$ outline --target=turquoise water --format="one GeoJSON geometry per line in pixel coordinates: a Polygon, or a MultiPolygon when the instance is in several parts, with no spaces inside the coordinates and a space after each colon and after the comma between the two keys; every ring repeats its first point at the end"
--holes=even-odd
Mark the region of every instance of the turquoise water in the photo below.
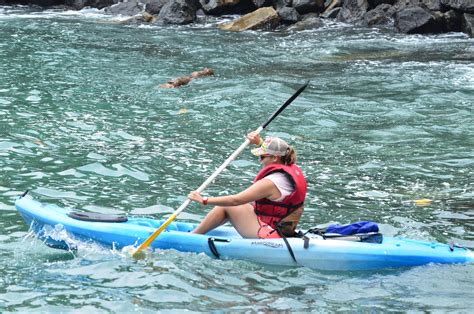
{"type": "MultiPolygon", "coordinates": [[[[216,30],[217,19],[193,26],[164,28],[120,25],[120,18],[105,16],[94,10],[78,12],[37,12],[0,6],[0,299],[0,311],[81,312],[232,311],[291,311],[300,312],[365,311],[466,312],[473,308],[474,265],[431,265],[409,269],[357,273],[329,273],[300,268],[278,268],[241,261],[221,261],[198,255],[167,251],[156,252],[144,260],[134,261],[123,254],[84,244],[75,255],[48,248],[32,237],[13,205],[16,196],[28,189],[33,197],[41,201],[91,211],[166,217],[185,200],[187,193],[198,186],[244,141],[243,135],[256,128],[306,80],[312,80],[307,90],[270,125],[264,134],[280,136],[296,146],[299,162],[309,181],[308,203],[301,224],[303,228],[329,222],[345,223],[365,219],[378,221],[384,234],[444,242],[453,241],[474,250],[473,172],[474,158],[474,49],[473,40],[460,33],[437,36],[406,36],[375,29],[360,29],[330,22],[316,31],[227,33],[216,30]],[[157,85],[204,67],[214,68],[216,76],[197,79],[180,89],[160,89],[157,85]],[[432,199],[428,207],[415,206],[414,199],[432,199]]],[[[249,185],[260,165],[246,150],[206,191],[211,195],[235,193],[249,185]]],[[[177,219],[197,223],[208,209],[192,204],[177,219]]]]}

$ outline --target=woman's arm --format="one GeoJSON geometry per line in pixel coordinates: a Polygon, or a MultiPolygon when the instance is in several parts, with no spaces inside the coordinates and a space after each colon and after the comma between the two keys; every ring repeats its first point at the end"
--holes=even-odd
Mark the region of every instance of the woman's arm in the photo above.
{"type": "Polygon", "coordinates": [[[211,197],[207,198],[207,203],[204,199],[197,191],[193,191],[189,193],[188,198],[194,201],[202,204],[206,203],[207,204],[222,206],[235,206],[249,203],[259,199],[265,198],[276,199],[282,196],[280,192],[273,182],[267,179],[262,179],[253,184],[245,190],[237,194],[227,196],[211,197]]]}

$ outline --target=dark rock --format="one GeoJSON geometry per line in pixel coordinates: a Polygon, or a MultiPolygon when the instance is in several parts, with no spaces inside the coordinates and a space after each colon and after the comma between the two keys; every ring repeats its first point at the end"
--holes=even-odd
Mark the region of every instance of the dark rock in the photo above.
{"type": "Polygon", "coordinates": [[[196,16],[199,17],[204,17],[206,16],[205,12],[201,9],[198,9],[196,12],[196,16]]]}
{"type": "MultiPolygon", "coordinates": [[[[393,5],[395,2],[395,0],[368,0],[369,8],[369,9],[373,9],[382,4],[386,4],[393,5]]],[[[437,0],[439,1],[441,0],[437,0]]]]}
{"type": "Polygon", "coordinates": [[[197,3],[193,0],[171,0],[166,3],[160,11],[156,23],[159,24],[176,24],[180,25],[193,23],[196,19],[197,3]]]}
{"type": "Polygon", "coordinates": [[[120,2],[104,9],[105,12],[108,13],[118,15],[128,16],[132,16],[136,15],[140,13],[144,10],[145,6],[142,2],[141,4],[138,0],[129,0],[131,1],[124,2],[120,2]]]}
{"type": "Polygon", "coordinates": [[[458,12],[454,10],[450,10],[450,11],[442,13],[438,12],[440,21],[444,26],[444,31],[447,32],[461,32],[462,30],[462,13],[458,12]]]}
{"type": "Polygon", "coordinates": [[[388,4],[381,4],[374,9],[367,12],[364,16],[364,26],[385,25],[393,25],[394,21],[393,17],[396,11],[396,10],[392,5],[388,4]]]}
{"type": "Polygon", "coordinates": [[[400,11],[395,14],[395,27],[401,32],[409,34],[419,34],[434,33],[438,33],[442,32],[443,28],[439,21],[435,17],[430,11],[424,8],[417,6],[413,6],[404,8],[400,11]]]}
{"type": "Polygon", "coordinates": [[[324,9],[325,5],[324,0],[293,0],[292,3],[292,7],[293,7],[297,10],[299,14],[305,14],[315,12],[322,12],[324,9]]]}
{"type": "Polygon", "coordinates": [[[47,7],[63,5],[64,4],[64,0],[21,0],[17,1],[0,1],[0,5],[5,4],[15,4],[28,5],[32,5],[42,7],[47,7]]]}
{"type": "Polygon", "coordinates": [[[292,3],[292,0],[273,0],[273,5],[276,10],[280,9],[282,7],[290,7],[292,3]]]}
{"type": "Polygon", "coordinates": [[[314,13],[310,13],[303,16],[301,21],[298,22],[288,28],[290,30],[298,31],[311,29],[315,29],[319,28],[324,25],[323,24],[322,19],[317,16],[318,15],[314,13]]]}
{"type": "Polygon", "coordinates": [[[293,24],[297,22],[301,19],[300,15],[295,8],[291,7],[281,7],[281,8],[277,10],[277,12],[281,19],[281,22],[285,24],[293,24]]]}
{"type": "Polygon", "coordinates": [[[338,15],[336,14],[334,17],[334,13],[335,11],[333,9],[340,7],[342,3],[342,0],[333,0],[325,2],[325,8],[323,12],[321,14],[322,17],[327,18],[331,17],[334,18],[338,15]]]}
{"type": "Polygon", "coordinates": [[[213,15],[238,14],[245,14],[253,11],[257,9],[252,1],[253,0],[199,0],[201,7],[206,14],[213,15]]]}
{"type": "Polygon", "coordinates": [[[146,4],[145,8],[146,12],[147,12],[154,15],[159,13],[160,11],[167,2],[169,2],[169,0],[148,0],[144,2],[146,4]]]}
{"type": "Polygon", "coordinates": [[[474,14],[472,14],[464,13],[462,19],[462,31],[469,35],[471,36],[469,37],[474,37],[474,14]]]}
{"type": "Polygon", "coordinates": [[[441,0],[395,0],[394,4],[393,5],[399,9],[399,10],[405,8],[403,7],[419,6],[432,11],[447,11],[443,9],[445,7],[441,4],[441,0]]]}
{"type": "Polygon", "coordinates": [[[338,20],[344,22],[358,24],[363,24],[364,20],[364,16],[369,9],[369,5],[367,0],[345,0],[341,9],[337,17],[338,20]]]}
{"type": "Polygon", "coordinates": [[[441,0],[441,2],[444,6],[466,13],[474,13],[474,1],[472,0],[441,0]]]}
{"type": "Polygon", "coordinates": [[[256,8],[260,8],[265,7],[272,6],[272,1],[270,0],[252,0],[252,1],[256,8]]]}
{"type": "Polygon", "coordinates": [[[441,4],[441,0],[420,0],[418,1],[420,6],[423,6],[432,11],[440,11],[443,9],[443,5],[441,4]]]}
{"type": "Polygon", "coordinates": [[[335,19],[338,15],[341,9],[341,7],[338,7],[334,8],[321,14],[321,17],[324,18],[328,18],[335,19]]]}
{"type": "Polygon", "coordinates": [[[85,7],[91,7],[99,9],[103,9],[104,8],[112,5],[119,2],[117,1],[119,0],[65,0],[64,4],[75,9],[79,10],[84,8],[85,7]]]}

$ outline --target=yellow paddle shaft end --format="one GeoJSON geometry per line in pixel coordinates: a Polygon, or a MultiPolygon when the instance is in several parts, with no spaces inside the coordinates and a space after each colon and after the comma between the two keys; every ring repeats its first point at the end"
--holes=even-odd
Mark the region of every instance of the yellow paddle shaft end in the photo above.
{"type": "Polygon", "coordinates": [[[144,249],[146,249],[162,231],[177,217],[177,213],[173,213],[159,228],[138,247],[132,255],[134,258],[136,254],[144,249]]]}

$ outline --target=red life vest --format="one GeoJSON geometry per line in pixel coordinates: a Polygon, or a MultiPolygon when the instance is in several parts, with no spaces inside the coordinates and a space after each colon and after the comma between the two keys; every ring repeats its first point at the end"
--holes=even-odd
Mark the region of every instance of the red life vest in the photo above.
{"type": "Polygon", "coordinates": [[[259,216],[260,220],[274,228],[284,218],[289,215],[298,208],[302,208],[305,200],[307,185],[306,181],[299,167],[294,164],[290,165],[275,164],[271,164],[262,169],[257,175],[254,181],[255,182],[264,178],[268,175],[275,172],[283,172],[289,175],[295,188],[293,192],[282,200],[277,202],[267,199],[256,200],[254,206],[256,215],[259,216]]]}

